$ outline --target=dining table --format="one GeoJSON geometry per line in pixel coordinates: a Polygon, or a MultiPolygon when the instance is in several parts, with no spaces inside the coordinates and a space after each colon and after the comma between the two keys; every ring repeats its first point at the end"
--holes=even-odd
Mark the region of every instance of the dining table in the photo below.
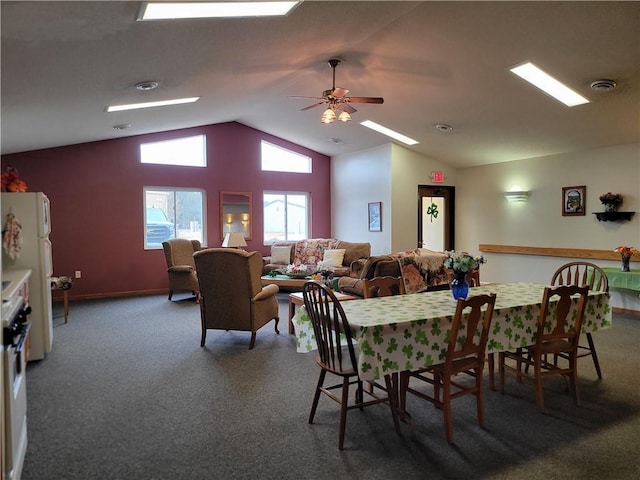
{"type": "MultiPolygon", "coordinates": [[[[450,330],[457,303],[448,289],[411,294],[352,300],[341,304],[356,340],[358,349],[358,372],[362,380],[374,381],[398,372],[426,367],[444,362],[447,350],[450,330]]],[[[496,293],[496,299],[487,346],[487,353],[491,358],[495,353],[534,344],[545,285],[534,283],[497,283],[469,288],[469,296],[496,293]]],[[[612,327],[612,315],[608,292],[589,291],[582,326],[582,332],[594,332],[612,327]]],[[[298,353],[311,352],[317,349],[311,323],[305,309],[300,307],[293,318],[298,353]]],[[[551,302],[549,316],[555,313],[555,303],[551,302]]],[[[574,318],[576,313],[570,312],[569,318],[574,318]]],[[[577,295],[572,308],[577,307],[577,295]]]]}

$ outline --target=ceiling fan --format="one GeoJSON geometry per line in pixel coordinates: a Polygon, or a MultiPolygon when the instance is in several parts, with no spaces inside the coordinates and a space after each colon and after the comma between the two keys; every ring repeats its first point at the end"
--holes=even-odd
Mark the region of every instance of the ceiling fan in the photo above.
{"type": "Polygon", "coordinates": [[[380,97],[352,97],[346,96],[350,90],[335,86],[335,77],[336,67],[341,63],[341,59],[333,58],[327,62],[333,71],[333,82],[332,89],[323,91],[322,97],[307,97],[293,96],[290,98],[314,98],[319,101],[300,110],[303,111],[311,109],[320,105],[326,104],[328,108],[322,113],[321,122],[326,124],[334,122],[337,119],[343,122],[351,121],[351,114],[358,111],[349,104],[354,103],[361,103],[382,104],[385,100],[380,97]]]}

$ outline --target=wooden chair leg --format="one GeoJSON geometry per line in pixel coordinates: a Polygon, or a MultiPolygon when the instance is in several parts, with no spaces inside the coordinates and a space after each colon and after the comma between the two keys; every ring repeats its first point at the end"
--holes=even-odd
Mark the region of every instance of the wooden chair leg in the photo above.
{"type": "Polygon", "coordinates": [[[385,375],[385,383],[389,400],[389,404],[391,409],[392,416],[396,433],[401,434],[400,428],[398,416],[399,416],[399,384],[398,373],[391,374],[385,375]]]}
{"type": "Polygon", "coordinates": [[[202,330],[201,338],[201,342],[200,346],[203,347],[205,346],[206,334],[206,328],[203,327],[202,330]]]}
{"type": "Polygon", "coordinates": [[[344,441],[346,426],[346,422],[348,402],[349,388],[349,377],[344,377],[343,385],[342,390],[342,397],[340,417],[339,434],[339,449],[343,450],[344,445],[344,441]]]}
{"type": "Polygon", "coordinates": [[[253,349],[255,344],[256,333],[254,330],[251,335],[250,343],[249,346],[249,350],[253,349]]]}
{"type": "Polygon", "coordinates": [[[540,412],[544,414],[544,405],[543,386],[543,382],[541,374],[541,370],[539,366],[539,362],[538,361],[534,367],[535,376],[534,381],[535,395],[536,399],[536,403],[540,412]]]}
{"type": "Polygon", "coordinates": [[[495,391],[495,376],[494,372],[495,362],[494,353],[490,353],[487,357],[488,360],[489,380],[490,389],[495,391]]]}
{"type": "Polygon", "coordinates": [[[505,367],[505,357],[504,353],[500,352],[498,357],[499,359],[499,371],[500,387],[500,391],[503,395],[504,393],[504,389],[505,367]]]}
{"type": "Polygon", "coordinates": [[[485,422],[484,401],[483,394],[482,375],[482,371],[476,371],[476,387],[477,391],[476,393],[477,413],[479,425],[483,428],[485,427],[485,422]]]}
{"type": "Polygon", "coordinates": [[[444,378],[440,377],[438,380],[438,383],[443,382],[442,389],[442,406],[444,417],[445,428],[447,440],[449,444],[454,444],[453,437],[452,419],[451,404],[451,394],[450,377],[444,378]]]}
{"type": "Polygon", "coordinates": [[[590,332],[586,332],[586,336],[591,354],[597,374],[598,378],[602,380],[602,375],[598,358],[594,343],[590,332]]]}
{"type": "Polygon", "coordinates": [[[169,291],[168,300],[171,301],[173,293],[173,290],[171,290],[169,291]]]}
{"type": "Polygon", "coordinates": [[[274,326],[276,334],[278,334],[280,333],[278,328],[279,318],[280,317],[275,317],[275,328],[274,326]]]}
{"type": "Polygon", "coordinates": [[[323,385],[326,374],[326,370],[321,369],[315,392],[311,410],[308,421],[310,425],[313,421],[319,400],[321,393],[321,388],[323,385]]]}

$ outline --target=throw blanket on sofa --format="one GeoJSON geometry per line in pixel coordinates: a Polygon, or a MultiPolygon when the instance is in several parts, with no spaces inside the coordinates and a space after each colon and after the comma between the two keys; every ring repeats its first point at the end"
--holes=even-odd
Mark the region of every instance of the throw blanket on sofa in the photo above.
{"type": "Polygon", "coordinates": [[[398,258],[400,264],[402,276],[405,283],[405,289],[407,293],[415,293],[427,290],[430,287],[441,285],[447,283],[446,271],[444,265],[446,254],[439,252],[419,248],[417,249],[397,253],[391,255],[398,258]]]}

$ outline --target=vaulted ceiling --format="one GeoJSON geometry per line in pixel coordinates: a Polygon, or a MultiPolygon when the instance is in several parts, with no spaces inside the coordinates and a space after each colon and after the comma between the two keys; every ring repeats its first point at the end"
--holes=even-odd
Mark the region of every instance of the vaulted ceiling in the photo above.
{"type": "Polygon", "coordinates": [[[306,1],[283,18],[206,19],[147,22],[136,22],[141,1],[1,2],[1,142],[3,154],[223,122],[236,121],[331,156],[389,143],[389,138],[365,128],[358,122],[369,119],[414,138],[421,143],[407,148],[455,166],[463,167],[640,142],[640,2],[503,2],[306,1]],[[383,105],[357,104],[352,122],[321,125],[322,107],[299,111],[315,101],[289,96],[319,96],[333,85],[328,58],[344,59],[336,73],[336,85],[349,89],[352,96],[384,96],[383,105]],[[590,99],[590,104],[569,108],[543,94],[511,73],[508,68],[530,60],[590,99]],[[115,113],[104,112],[107,105],[196,96],[201,100],[192,104],[115,113]],[[589,84],[598,79],[613,79],[618,87],[607,93],[593,91],[589,84]],[[151,79],[160,83],[156,90],[138,91],[134,84],[151,79]],[[438,123],[454,126],[448,134],[435,128],[438,123]],[[131,124],[127,130],[114,130],[118,124],[131,124]]]}

